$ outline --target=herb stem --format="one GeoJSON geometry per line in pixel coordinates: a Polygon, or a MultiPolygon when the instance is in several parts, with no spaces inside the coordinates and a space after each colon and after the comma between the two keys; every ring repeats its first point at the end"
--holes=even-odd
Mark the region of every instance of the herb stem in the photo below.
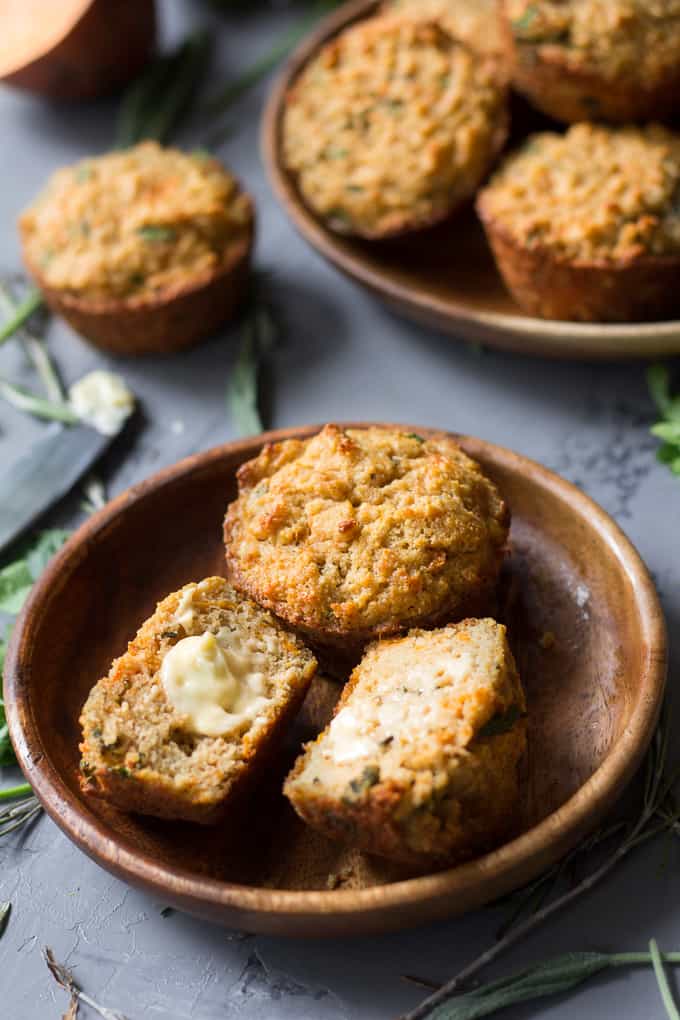
{"type": "Polygon", "coordinates": [[[672,954],[666,954],[662,959],[657,943],[655,939],[651,939],[649,943],[649,953],[662,1000],[668,1016],[669,1020],[680,1020],[680,1014],[675,1004],[666,973],[663,966],[664,962],[672,962],[669,958],[672,954]]]}
{"type": "MultiPolygon", "coordinates": [[[[52,401],[57,402],[66,401],[66,393],[56,368],[49,354],[43,339],[24,328],[19,338],[28,357],[42,382],[46,397],[52,401]]],[[[16,315],[17,307],[7,286],[0,282],[0,299],[7,315],[16,315]]]]}
{"type": "Polygon", "coordinates": [[[27,782],[13,787],[0,790],[0,801],[18,798],[33,794],[32,787],[27,782]]]}
{"type": "Polygon", "coordinates": [[[0,378],[0,396],[4,397],[9,403],[21,410],[43,419],[57,421],[72,425],[78,423],[79,418],[66,402],[55,402],[41,397],[22,387],[17,386],[4,378],[0,378]]]}
{"type": "Polygon", "coordinates": [[[43,303],[43,297],[39,290],[33,288],[17,307],[14,312],[7,321],[0,329],[0,344],[4,342],[12,336],[30,317],[43,303]]]}

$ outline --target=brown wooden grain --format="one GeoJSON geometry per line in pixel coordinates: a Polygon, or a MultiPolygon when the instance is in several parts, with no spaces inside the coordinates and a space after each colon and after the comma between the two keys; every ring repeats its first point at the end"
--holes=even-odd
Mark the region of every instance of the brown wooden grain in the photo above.
{"type": "MultiPolygon", "coordinates": [[[[301,70],[322,45],[347,26],[378,11],[376,0],[351,0],[327,17],[295,50],[272,89],[263,118],[261,141],[263,158],[273,189],[290,219],[302,236],[333,265],[401,314],[417,322],[442,330],[457,338],[505,349],[554,357],[589,358],[657,357],[680,352],[680,321],[605,324],[551,321],[526,316],[505,288],[477,217],[470,206],[441,225],[412,236],[389,242],[364,241],[334,233],[308,210],[281,159],[281,125],[286,93],[301,70]]],[[[512,145],[518,142],[518,130],[538,130],[553,126],[534,111],[529,118],[523,110],[513,128],[512,145]]],[[[523,108],[516,102],[512,114],[523,108]]]]}
{"type": "MultiPolygon", "coordinates": [[[[332,679],[317,679],[281,757],[265,783],[207,836],[204,828],[128,815],[84,797],[78,786],[78,714],[88,692],[162,596],[188,582],[224,570],[221,528],[226,502],[236,495],[235,470],[258,452],[263,441],[310,435],[317,426],[283,431],[234,443],[191,457],[123,493],[78,530],[37,583],[15,629],[5,671],[5,696],[11,734],[21,765],[49,814],[73,841],[109,871],[184,910],[245,930],[302,935],[333,935],[390,930],[442,918],[477,907],[527,882],[565,853],[608,811],[635,771],[651,738],[664,692],[666,643],[662,612],[645,566],[616,524],[581,491],[530,460],[477,439],[461,438],[461,443],[499,485],[514,514],[505,586],[515,593],[507,620],[529,703],[529,752],[523,809],[516,838],[483,857],[440,873],[420,876],[328,841],[304,827],[281,796],[281,781],[302,739],[309,739],[327,719],[340,688],[332,679]]],[[[403,425],[404,431],[433,432],[420,426],[403,425]]]]}

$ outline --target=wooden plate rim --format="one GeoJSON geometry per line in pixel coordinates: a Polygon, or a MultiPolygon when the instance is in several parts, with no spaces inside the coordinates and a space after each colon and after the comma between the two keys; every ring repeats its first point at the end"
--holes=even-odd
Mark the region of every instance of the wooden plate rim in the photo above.
{"type": "MultiPolygon", "coordinates": [[[[492,898],[530,880],[568,851],[602,816],[635,773],[651,740],[661,707],[666,678],[667,644],[663,613],[652,580],[634,546],[607,513],[577,487],[536,462],[503,447],[475,438],[448,432],[473,456],[483,456],[557,495],[583,517],[614,554],[629,577],[637,602],[646,651],[642,681],[629,724],[601,766],[567,802],[532,829],[480,858],[442,872],[361,890],[296,891],[247,886],[199,876],[189,870],[159,864],[148,854],[127,850],[111,838],[110,830],[84,808],[53,765],[34,720],[29,686],[23,675],[23,663],[29,660],[32,635],[44,608],[66,583],[89,547],[126,510],[152,492],[210,468],[227,455],[253,456],[264,443],[306,437],[320,430],[320,424],[276,431],[222,445],[189,457],[129,488],[82,524],[56,556],[35,585],[16,624],[8,652],[4,685],[7,719],[17,758],[49,816],[81,850],[118,876],[160,894],[215,914],[215,907],[280,917],[310,919],[323,915],[376,914],[461,894],[492,880],[492,898]]],[[[443,430],[400,423],[399,428],[431,436],[443,430]]],[[[369,423],[341,423],[341,427],[366,427],[369,423]]],[[[483,892],[474,899],[479,905],[485,901],[483,892]]]]}
{"type": "Polygon", "coordinates": [[[346,275],[394,305],[419,313],[422,319],[436,320],[450,330],[471,325],[484,332],[488,344],[527,353],[551,354],[555,356],[638,357],[680,353],[680,320],[615,324],[546,320],[529,316],[471,309],[459,302],[409,289],[386,273],[372,269],[359,254],[343,250],[341,242],[322,226],[304,204],[294,182],[280,161],[280,130],[286,92],[304,66],[319,47],[352,23],[363,19],[378,9],[379,0],[350,0],[327,16],[301,41],[288,58],[272,87],[263,113],[260,142],[263,161],[271,186],[287,214],[306,241],[346,275]],[[621,350],[612,350],[612,344],[621,344],[621,350]],[[582,340],[583,347],[575,347],[582,340]]]}

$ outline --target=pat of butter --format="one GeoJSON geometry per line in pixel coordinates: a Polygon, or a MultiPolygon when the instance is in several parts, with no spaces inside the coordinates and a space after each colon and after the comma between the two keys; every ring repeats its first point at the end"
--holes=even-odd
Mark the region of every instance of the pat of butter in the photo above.
{"type": "Polygon", "coordinates": [[[267,703],[263,656],[244,647],[230,631],[224,630],[216,635],[208,632],[180,640],[166,655],[161,666],[161,680],[166,696],[175,709],[185,717],[187,729],[197,734],[212,737],[226,736],[241,730],[254,720],[267,703]]]}
{"type": "Polygon", "coordinates": [[[72,408],[81,421],[103,434],[112,436],[119,432],[126,419],[133,413],[136,399],[120,375],[101,370],[88,373],[69,388],[69,401],[72,408]]]}
{"type": "Polygon", "coordinates": [[[182,626],[187,630],[192,625],[195,615],[193,604],[193,598],[198,586],[194,585],[184,591],[181,597],[174,615],[174,619],[176,623],[182,626]]]}

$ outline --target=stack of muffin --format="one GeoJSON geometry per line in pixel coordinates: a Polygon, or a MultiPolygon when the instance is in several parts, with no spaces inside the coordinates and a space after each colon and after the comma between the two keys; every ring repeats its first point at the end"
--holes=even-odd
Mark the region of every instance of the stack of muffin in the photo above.
{"type": "MultiPolygon", "coordinates": [[[[501,273],[514,298],[527,313],[548,318],[587,321],[635,321],[673,316],[680,310],[680,139],[667,125],[680,108],[680,0],[420,0],[390,0],[375,15],[354,24],[324,46],[305,67],[289,91],[282,129],[283,158],[305,202],[332,230],[376,241],[414,232],[453,217],[476,195],[476,206],[501,273]],[[522,95],[553,129],[530,136],[518,149],[509,152],[487,181],[508,136],[510,90],[522,95]]],[[[465,253],[452,251],[452,264],[465,253]]]]}

